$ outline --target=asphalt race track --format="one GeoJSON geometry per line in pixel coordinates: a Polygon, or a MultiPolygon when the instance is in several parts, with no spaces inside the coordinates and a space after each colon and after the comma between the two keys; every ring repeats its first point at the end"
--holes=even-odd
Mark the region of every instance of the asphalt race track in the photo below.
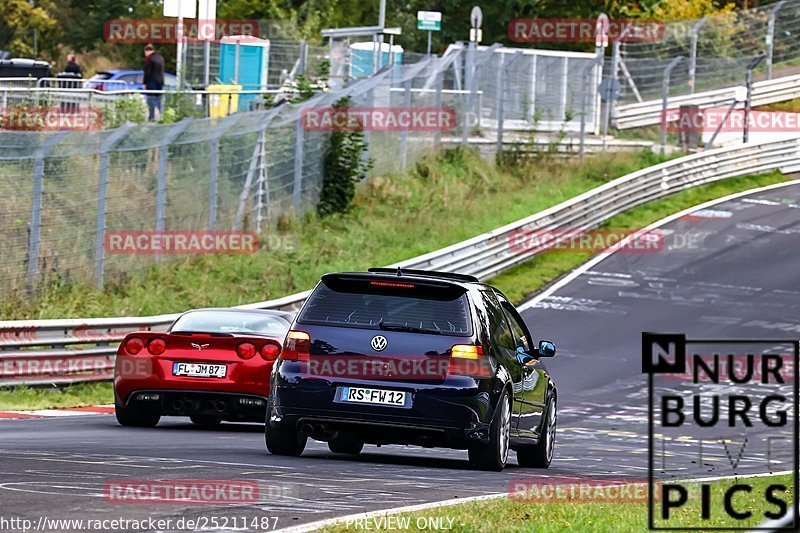
{"type": "MultiPolygon", "coordinates": [[[[641,331],[683,332],[695,337],[796,337],[800,329],[800,186],[792,185],[725,202],[694,216],[668,224],[663,229],[704,235],[696,248],[672,252],[614,254],[523,313],[535,337],[555,340],[559,355],[547,365],[558,381],[560,402],[557,456],[547,476],[598,476],[641,479],[647,476],[645,379],[641,372],[641,331]]],[[[156,429],[121,428],[110,415],[25,420],[0,420],[0,505],[3,513],[38,521],[43,514],[49,518],[244,517],[276,516],[279,528],[362,511],[508,491],[511,481],[543,474],[517,467],[513,455],[504,473],[475,472],[469,468],[466,452],[435,449],[367,446],[358,459],[331,454],[324,443],[312,441],[301,458],[273,457],[265,451],[262,426],[225,424],[216,429],[200,430],[182,419],[164,419],[156,429]],[[181,480],[233,480],[257,482],[263,499],[256,505],[119,505],[104,500],[104,486],[108,481],[181,480]]],[[[729,474],[730,467],[711,451],[706,460],[684,475],[697,477],[729,474]]],[[[737,472],[764,471],[762,463],[746,456],[737,472]]]]}

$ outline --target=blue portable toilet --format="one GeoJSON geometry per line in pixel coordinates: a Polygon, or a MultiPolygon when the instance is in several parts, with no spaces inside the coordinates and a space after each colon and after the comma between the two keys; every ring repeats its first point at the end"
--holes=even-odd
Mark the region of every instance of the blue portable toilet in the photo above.
{"type": "MultiPolygon", "coordinates": [[[[241,86],[243,91],[267,89],[269,53],[269,40],[260,39],[250,36],[225,36],[220,41],[219,81],[224,84],[236,83],[241,86]]],[[[260,95],[252,94],[246,94],[239,97],[239,109],[248,110],[253,101],[260,99],[260,95]]]]}
{"type": "MultiPolygon", "coordinates": [[[[374,74],[373,59],[375,44],[380,44],[380,69],[390,64],[390,45],[386,43],[361,42],[350,44],[351,61],[350,62],[350,78],[361,78],[368,77],[374,74]]],[[[399,45],[392,45],[391,52],[394,56],[394,64],[402,64],[403,48],[399,45]]]]}

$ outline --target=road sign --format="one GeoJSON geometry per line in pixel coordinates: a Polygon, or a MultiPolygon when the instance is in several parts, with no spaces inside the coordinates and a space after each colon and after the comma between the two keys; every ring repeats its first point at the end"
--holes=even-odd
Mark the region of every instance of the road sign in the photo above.
{"type": "Polygon", "coordinates": [[[442,13],[433,11],[418,11],[417,14],[418,30],[433,31],[440,31],[441,29],[442,13]]]}
{"type": "Polygon", "coordinates": [[[481,26],[483,17],[481,8],[478,6],[474,6],[471,11],[470,15],[471,27],[474,29],[479,29],[481,26]]]}
{"type": "Polygon", "coordinates": [[[600,94],[602,102],[619,100],[621,87],[620,82],[616,79],[609,77],[605,77],[598,87],[598,91],[600,94]]]}
{"type": "Polygon", "coordinates": [[[197,15],[197,0],[164,0],[163,7],[163,15],[166,17],[195,18],[197,15]]]}

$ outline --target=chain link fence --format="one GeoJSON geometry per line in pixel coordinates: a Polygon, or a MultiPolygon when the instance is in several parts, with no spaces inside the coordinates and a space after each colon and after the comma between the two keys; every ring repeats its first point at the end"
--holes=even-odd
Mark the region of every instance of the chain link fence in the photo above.
{"type": "Polygon", "coordinates": [[[755,79],[766,79],[800,73],[800,0],[784,0],[750,9],[707,16],[701,19],[681,21],[664,25],[663,38],[649,42],[620,42],[619,47],[619,72],[608,72],[621,81],[620,103],[625,104],[661,98],[665,70],[674,58],[682,58],[669,77],[669,95],[677,96],[743,84],[746,66],[760,53],[766,53],[766,59],[758,68],[755,79]]]}
{"type": "Polygon", "coordinates": [[[595,96],[599,64],[590,84],[576,83],[595,57],[591,54],[558,53],[456,44],[442,57],[408,57],[414,63],[393,65],[368,78],[352,81],[344,88],[320,92],[305,102],[214,118],[185,119],[171,124],[126,124],[118,128],[94,131],[4,131],[0,137],[0,296],[30,290],[49,282],[103,283],[169,259],[165,256],[110,253],[106,248],[108,233],[123,231],[251,231],[265,237],[283,214],[301,215],[316,208],[321,189],[330,130],[309,128],[303,119],[308,110],[327,109],[346,96],[352,109],[447,110],[454,122],[431,128],[366,128],[364,133],[373,176],[404,171],[419,158],[449,144],[495,142],[502,150],[502,132],[511,124],[533,127],[541,116],[539,126],[556,131],[575,128],[581,96],[588,96],[588,132],[597,128],[599,111],[595,96]]]}

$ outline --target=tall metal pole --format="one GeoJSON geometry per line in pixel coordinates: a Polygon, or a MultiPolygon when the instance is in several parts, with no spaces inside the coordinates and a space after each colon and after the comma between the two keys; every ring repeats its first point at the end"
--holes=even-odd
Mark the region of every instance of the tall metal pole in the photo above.
{"type": "Polygon", "coordinates": [[[704,17],[695,23],[690,32],[691,43],[690,52],[688,78],[689,78],[688,83],[690,91],[690,94],[694,94],[695,88],[696,71],[697,45],[698,35],[701,28],[707,20],[707,17],[704,17]]]}
{"type": "Polygon", "coordinates": [[[747,67],[746,74],[745,83],[747,90],[747,94],[745,104],[745,109],[743,129],[743,143],[747,144],[749,137],[749,117],[751,109],[752,100],[752,72],[760,63],[765,57],[767,53],[763,52],[753,58],[747,67]]]}
{"type": "MultiPolygon", "coordinates": [[[[499,154],[503,151],[503,144],[504,126],[505,110],[506,86],[507,84],[508,72],[513,66],[523,55],[521,51],[517,51],[511,56],[509,60],[504,62],[501,66],[499,73],[500,78],[499,82],[497,120],[498,121],[496,147],[496,153],[499,154]]],[[[501,54],[501,55],[505,61],[505,54],[501,54]]]]}
{"type": "MultiPolygon", "coordinates": [[[[616,81],[618,76],[619,64],[619,43],[627,34],[630,30],[630,26],[625,26],[613,42],[612,47],[612,58],[610,78],[616,81]]],[[[607,137],[611,111],[612,102],[610,97],[611,93],[612,82],[608,83],[609,88],[606,100],[606,106],[604,111],[603,138],[603,151],[605,151],[606,145],[606,137],[607,137]]]]}
{"type": "Polygon", "coordinates": [[[766,41],[767,50],[766,53],[766,71],[767,79],[771,79],[772,74],[774,39],[774,31],[776,15],[778,11],[782,8],[786,1],[787,0],[781,0],[773,6],[769,13],[766,41]]]}
{"type": "Polygon", "coordinates": [[[594,60],[583,69],[582,78],[583,87],[582,91],[581,112],[580,137],[580,147],[579,149],[580,159],[583,159],[584,155],[585,134],[587,107],[587,96],[596,94],[596,84],[591,83],[589,79],[589,75],[598,65],[602,66],[603,60],[603,53],[601,47],[599,52],[594,60]]]}
{"type": "Polygon", "coordinates": [[[669,84],[671,72],[684,57],[682,56],[678,56],[671,61],[664,71],[662,83],[662,102],[661,125],[661,155],[664,156],[665,154],[667,126],[667,109],[669,93],[669,84]]]}

